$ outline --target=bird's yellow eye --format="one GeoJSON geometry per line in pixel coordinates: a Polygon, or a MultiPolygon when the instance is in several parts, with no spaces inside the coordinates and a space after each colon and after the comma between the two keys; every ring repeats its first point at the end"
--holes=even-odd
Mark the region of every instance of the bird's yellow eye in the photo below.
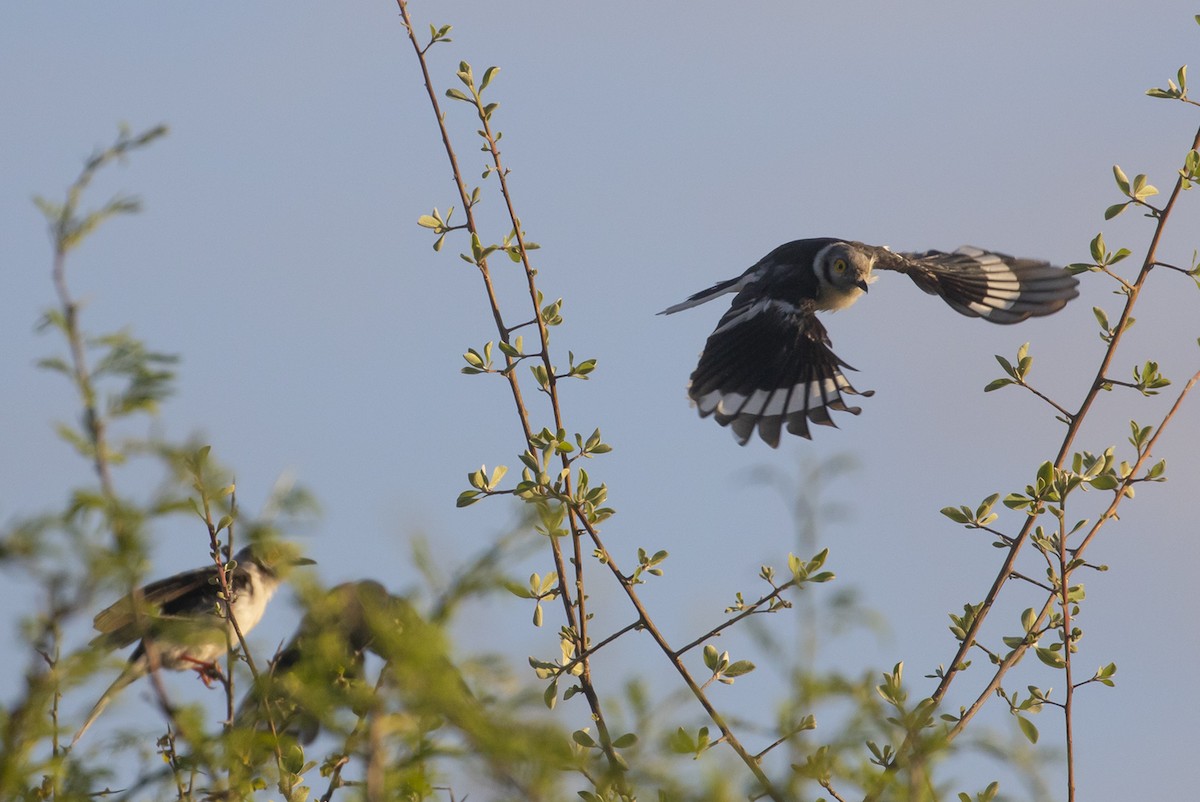
{"type": "Polygon", "coordinates": [[[839,273],[844,273],[847,268],[847,263],[845,259],[838,258],[833,264],[833,268],[834,272],[839,273]]]}

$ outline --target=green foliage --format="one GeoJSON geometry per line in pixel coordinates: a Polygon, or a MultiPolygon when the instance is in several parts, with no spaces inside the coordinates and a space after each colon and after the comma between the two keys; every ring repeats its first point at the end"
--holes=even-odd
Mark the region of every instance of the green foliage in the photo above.
{"type": "MultiPolygon", "coordinates": [[[[1113,687],[1117,666],[1109,661],[1083,680],[1076,677],[1086,590],[1080,571],[1106,571],[1087,561],[1087,549],[1140,483],[1165,481],[1165,462],[1150,456],[1198,374],[1182,386],[1174,407],[1150,426],[1131,420],[1126,445],[1073,446],[1084,420],[1102,391],[1115,403],[1137,403],[1173,385],[1152,358],[1135,365],[1129,382],[1109,371],[1152,267],[1162,266],[1200,282],[1200,268],[1160,264],[1152,247],[1133,276],[1126,247],[1111,252],[1100,233],[1089,243],[1090,262],[1070,265],[1071,272],[1114,281],[1124,304],[1118,315],[1093,308],[1105,354],[1074,413],[1031,384],[1030,342],[997,361],[1005,374],[983,388],[1022,387],[1047,404],[1066,428],[1056,456],[1040,460],[1017,489],[991,493],[977,504],[945,506],[941,514],[968,532],[982,531],[1005,556],[987,596],[949,615],[956,652],[927,677],[938,681],[929,696],[905,679],[903,662],[884,672],[859,667],[821,670],[815,657],[846,619],[859,626],[868,617],[848,590],[820,588],[836,578],[798,504],[798,546],[783,568],[761,565],[759,593],[738,593],[721,620],[679,646],[666,639],[640,592],[664,575],[670,554],[652,545],[609,550],[600,531],[616,513],[600,473],[612,448],[594,425],[572,429],[558,391],[562,379],[588,379],[597,369],[597,358],[555,360],[550,331],[563,323],[564,298],[544,298],[524,227],[515,212],[498,146],[497,66],[480,75],[460,60],[447,98],[473,113],[489,185],[510,215],[497,239],[473,215],[485,192],[463,180],[436,92],[429,93],[458,188],[457,204],[417,217],[438,252],[453,237],[483,282],[496,330],[494,338],[463,353],[462,373],[508,384],[524,437],[513,448],[520,472],[501,464],[467,471],[458,507],[510,497],[524,513],[519,535],[503,537],[445,578],[419,543],[413,558],[429,578],[429,598],[394,596],[370,581],[327,589],[300,582],[306,612],[293,641],[270,660],[232,641],[221,680],[228,716],[213,721],[197,706],[181,706],[156,687],[156,712],[114,750],[136,767],[130,785],[164,798],[246,798],[263,791],[291,801],[362,796],[419,800],[455,798],[463,773],[473,773],[497,798],[619,800],[848,798],[922,800],[947,796],[941,765],[963,747],[959,737],[985,703],[999,698],[1016,721],[1010,732],[1034,745],[1050,739],[1042,713],[1072,719],[1076,692],[1091,683],[1113,687]],[[518,677],[495,659],[450,642],[456,615],[478,598],[503,588],[547,635],[518,677]],[[761,666],[786,678],[774,721],[750,721],[721,686],[761,683],[761,666]],[[679,694],[652,690],[634,675],[619,698],[608,655],[618,639],[637,652],[632,671],[679,676],[679,694]],[[983,632],[984,622],[1014,585],[1036,600],[998,632],[983,632]],[[1029,684],[1013,692],[1014,669],[1031,649],[1031,667],[1062,678],[1060,691],[1029,684]],[[716,642],[734,627],[758,637],[759,652],[720,648],[716,642]],[[510,279],[524,295],[520,312],[501,307],[492,284],[510,279]],[[944,706],[948,690],[974,681],[979,696],[954,712],[944,706]],[[508,568],[534,548],[543,562],[521,582],[508,568]],[[493,273],[490,259],[507,256],[506,273],[493,273]],[[798,638],[777,633],[790,620],[798,638]]],[[[62,203],[36,198],[54,237],[52,279],[59,299],[40,327],[62,338],[67,353],[42,359],[41,368],[67,378],[81,408],[80,425],[58,424],[59,435],[94,468],[94,482],[68,490],[64,509],[20,520],[0,531],[0,563],[22,570],[45,586],[45,606],[28,626],[29,663],[18,699],[0,714],[0,798],[87,799],[110,794],[114,752],[92,744],[63,748],[60,700],[105,666],[97,648],[65,651],[62,631],[95,611],[100,593],[136,589],[147,575],[148,548],[166,517],[181,514],[224,577],[237,541],[281,540],[293,519],[312,513],[312,499],[302,489],[284,488],[270,505],[280,515],[256,520],[238,509],[236,485],[205,444],[111,434],[146,421],[172,393],[177,359],[149,348],[127,331],[88,335],[66,280],[66,257],[104,222],[140,209],[137,199],[117,195],[92,212],[79,209],[95,172],[164,135],[161,125],[137,136],[123,129],[112,146],[92,156],[62,203]],[[122,492],[119,468],[136,457],[154,460],[164,479],[153,495],[122,492]]],[[[1184,157],[1174,190],[1161,208],[1147,176],[1112,168],[1123,201],[1107,208],[1106,219],[1138,205],[1154,223],[1156,244],[1179,194],[1200,179],[1200,158],[1193,146],[1184,157]]],[[[400,9],[423,74],[431,47],[450,43],[451,25],[433,26],[421,44],[402,1],[400,9]]],[[[1191,102],[1184,68],[1152,97],[1191,102]]],[[[813,509],[819,491],[801,481],[787,490],[813,509]]],[[[993,781],[961,801],[991,802],[1000,796],[993,781]]]]}

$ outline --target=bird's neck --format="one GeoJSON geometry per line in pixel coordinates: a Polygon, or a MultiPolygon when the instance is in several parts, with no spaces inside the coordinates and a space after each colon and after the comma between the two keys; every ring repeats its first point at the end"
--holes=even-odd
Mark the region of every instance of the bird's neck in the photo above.
{"type": "Polygon", "coordinates": [[[855,286],[848,288],[839,288],[829,283],[822,283],[820,290],[820,294],[815,303],[815,309],[822,311],[835,311],[847,308],[859,299],[864,293],[859,287],[855,286]]]}
{"type": "Polygon", "coordinates": [[[268,603],[279,585],[278,577],[253,563],[241,565],[235,581],[232,612],[240,628],[245,631],[257,625],[264,613],[268,603]]]}

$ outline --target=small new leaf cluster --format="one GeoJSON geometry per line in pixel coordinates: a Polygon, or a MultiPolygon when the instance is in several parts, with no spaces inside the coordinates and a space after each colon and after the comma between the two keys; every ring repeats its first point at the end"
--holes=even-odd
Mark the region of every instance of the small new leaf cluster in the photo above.
{"type": "Polygon", "coordinates": [[[559,587],[559,578],[557,572],[550,572],[543,577],[535,572],[530,575],[527,587],[511,582],[505,582],[505,588],[518,597],[535,600],[535,609],[533,617],[533,624],[538,627],[542,626],[543,620],[541,602],[557,598],[560,592],[559,587]]]}
{"type": "MultiPolygon", "coordinates": [[[[1163,99],[1171,99],[1190,102],[1187,96],[1187,66],[1183,65],[1178,69],[1175,80],[1169,79],[1167,88],[1153,88],[1146,91],[1147,96],[1163,99]]],[[[1196,22],[1200,23],[1199,15],[1196,22]]]]}
{"type": "Polygon", "coordinates": [[[1073,457],[1072,470],[1057,468],[1049,460],[1039,465],[1034,484],[1026,485],[1024,493],[1014,492],[1007,495],[1002,503],[1011,509],[1022,510],[1033,517],[1045,511],[1046,503],[1055,505],[1053,509],[1056,515],[1061,515],[1063,502],[1071,492],[1078,488],[1086,490],[1088,486],[1097,489],[1107,490],[1124,487],[1127,494],[1132,496],[1132,488],[1127,486],[1132,467],[1123,461],[1119,466],[1115,465],[1114,451],[1111,447],[1098,456],[1085,451],[1073,457]]]}
{"type": "Polygon", "coordinates": [[[633,573],[627,578],[632,585],[644,584],[643,575],[662,576],[664,572],[660,566],[669,556],[667,551],[659,550],[652,555],[648,554],[644,548],[639,547],[637,551],[637,558],[638,562],[633,573]]]}
{"type": "MultiPolygon", "coordinates": [[[[638,741],[638,736],[634,733],[625,733],[612,740],[607,750],[593,738],[589,732],[589,728],[584,728],[572,732],[572,739],[577,746],[585,750],[605,751],[607,755],[611,756],[622,770],[628,770],[628,763],[616,750],[625,749],[635,746],[638,741]]],[[[591,791],[583,790],[578,792],[580,798],[588,802],[606,802],[614,797],[603,796],[591,791]]]]}
{"type": "Polygon", "coordinates": [[[713,741],[710,736],[710,729],[706,726],[701,726],[694,735],[680,726],[670,737],[668,741],[668,748],[679,754],[691,754],[696,760],[706,751],[720,741],[713,741]]]}
{"type": "Polygon", "coordinates": [[[1093,262],[1087,263],[1074,263],[1067,265],[1066,270],[1074,275],[1085,272],[1102,272],[1114,279],[1120,284],[1121,290],[1124,294],[1128,294],[1132,289],[1132,285],[1119,276],[1112,272],[1112,268],[1130,255],[1131,251],[1126,248],[1121,248],[1114,252],[1108,250],[1102,233],[1098,233],[1090,242],[1090,254],[1093,262]]]}
{"type": "Polygon", "coordinates": [[[784,591],[793,587],[800,587],[808,583],[822,583],[831,581],[837,577],[832,571],[821,571],[828,557],[828,549],[824,549],[811,559],[806,561],[789,552],[787,562],[791,578],[781,584],[776,582],[776,572],[773,566],[765,565],[761,566],[759,577],[771,586],[771,592],[751,603],[746,603],[742,592],[736,592],[735,603],[724,609],[726,613],[754,614],[761,613],[772,613],[791,608],[792,604],[781,595],[784,591]]]}
{"type": "Polygon", "coordinates": [[[1028,372],[1032,364],[1033,358],[1028,354],[1029,346],[1028,342],[1021,346],[1018,350],[1015,364],[1002,356],[996,354],[995,358],[1007,374],[1007,378],[1001,378],[994,380],[985,386],[984,391],[990,392],[1008,385],[1015,384],[1025,386],[1028,372]]]}
{"type": "Polygon", "coordinates": [[[718,681],[724,684],[732,684],[737,677],[747,674],[755,670],[755,665],[750,661],[742,659],[732,663],[728,651],[719,652],[715,646],[708,644],[703,648],[703,658],[705,665],[712,674],[705,684],[706,686],[714,681],[718,681]]]}
{"type": "Polygon", "coordinates": [[[1192,150],[1186,154],[1184,166],[1178,171],[1181,179],[1181,188],[1185,191],[1190,190],[1196,182],[1200,182],[1200,152],[1192,150]]]}
{"type": "MultiPolygon", "coordinates": [[[[924,698],[910,710],[907,706],[907,692],[902,685],[903,662],[896,663],[892,671],[883,673],[883,683],[875,687],[876,691],[883,700],[896,711],[896,715],[887,717],[886,721],[902,729],[907,737],[917,737],[921,731],[933,726],[933,713],[938,704],[931,698],[924,698]]],[[[881,748],[869,741],[867,746],[875,757],[870,761],[885,768],[891,763],[890,747],[886,746],[881,748]]]]}
{"type": "Polygon", "coordinates": [[[434,251],[440,251],[446,235],[453,230],[467,228],[466,224],[450,226],[449,221],[454,211],[454,207],[450,206],[444,219],[436,206],[430,215],[422,215],[417,219],[417,224],[422,227],[431,229],[437,236],[433,246],[434,251]]]}
{"type": "MultiPolygon", "coordinates": [[[[1101,307],[1093,307],[1093,313],[1101,329],[1099,333],[1100,338],[1106,345],[1110,345],[1117,334],[1129,330],[1136,322],[1136,318],[1131,316],[1126,318],[1122,331],[1118,332],[1117,327],[1110,325],[1108,315],[1101,307]]],[[[1111,384],[1106,384],[1102,387],[1107,390],[1111,388],[1111,384]]]]}
{"type": "Polygon", "coordinates": [[[612,508],[604,506],[608,491],[605,483],[593,488],[587,471],[581,468],[576,472],[574,485],[568,490],[573,462],[581,457],[588,458],[611,451],[611,446],[603,442],[598,428],[586,439],[577,432],[572,441],[564,430],[553,432],[546,428],[530,437],[530,448],[519,456],[523,467],[520,480],[511,489],[503,489],[498,486],[508,470],[500,465],[489,475],[485,467],[468,474],[469,489],[459,494],[455,506],[466,507],[487,496],[509,494],[536,505],[540,521],[536,531],[551,537],[560,537],[569,533],[563,526],[567,506],[575,510],[590,524],[598,524],[615,513],[612,508]],[[551,469],[551,458],[563,458],[565,466],[557,470],[551,469]]]}
{"type": "Polygon", "coordinates": [[[968,506],[953,507],[949,506],[942,509],[941,513],[957,523],[965,525],[969,529],[981,529],[986,527],[998,518],[998,514],[991,512],[993,506],[999,498],[999,494],[992,494],[973,510],[968,506]]]}
{"type": "Polygon", "coordinates": [[[462,84],[466,87],[468,94],[457,88],[451,88],[446,91],[446,96],[452,99],[469,103],[475,106],[482,121],[487,122],[498,107],[498,103],[483,104],[482,94],[500,68],[493,65],[486,70],[478,87],[475,84],[471,65],[465,61],[460,61],[459,68],[456,74],[462,84]]]}
{"type": "Polygon", "coordinates": [[[958,795],[959,802],[993,802],[997,798],[1000,786],[998,781],[993,781],[982,791],[977,794],[973,797],[965,792],[960,792],[958,795]]]}
{"type": "MultiPolygon", "coordinates": [[[[829,551],[826,547],[810,560],[805,561],[792,554],[788,554],[788,568],[792,575],[792,583],[801,584],[810,582],[817,583],[824,583],[832,580],[836,577],[833,572],[821,571],[828,557],[829,551]]],[[[770,578],[764,575],[764,579],[770,580],[770,578]]]]}
{"type": "Polygon", "coordinates": [[[1039,713],[1044,705],[1049,701],[1048,697],[1049,691],[1043,692],[1035,686],[1028,686],[1028,696],[1022,699],[1016,694],[1009,695],[1003,688],[997,688],[997,695],[1008,703],[1010,714],[1016,717],[1019,726],[1022,733],[1031,743],[1036,744],[1039,737],[1038,729],[1027,716],[1039,713]]]}
{"type": "Polygon", "coordinates": [[[1171,381],[1161,374],[1158,363],[1154,361],[1147,361],[1142,367],[1134,366],[1133,371],[1134,387],[1145,396],[1157,395],[1159,389],[1170,385],[1171,381]]]}
{"type": "Polygon", "coordinates": [[[479,470],[469,473],[468,480],[473,489],[462,492],[457,499],[456,506],[461,508],[471,505],[484,496],[506,491],[497,490],[496,487],[507,473],[507,466],[500,465],[495,468],[489,476],[486,466],[482,466],[479,470]]]}
{"type": "Polygon", "coordinates": [[[1115,180],[1122,194],[1129,198],[1127,201],[1109,206],[1104,213],[1104,218],[1108,220],[1114,218],[1122,212],[1131,204],[1145,207],[1148,211],[1146,216],[1157,217],[1160,211],[1146,202],[1146,199],[1159,193],[1157,188],[1147,183],[1147,176],[1139,173],[1131,182],[1119,165],[1113,165],[1113,171],[1115,180]]]}

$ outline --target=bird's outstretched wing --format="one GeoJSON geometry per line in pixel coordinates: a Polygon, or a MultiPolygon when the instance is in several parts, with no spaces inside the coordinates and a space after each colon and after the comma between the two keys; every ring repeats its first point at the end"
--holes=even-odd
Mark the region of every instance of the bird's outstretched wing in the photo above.
{"type": "Polygon", "coordinates": [[[712,414],[721,425],[731,427],[739,443],[746,444],[757,426],[761,439],[776,448],[784,423],[789,432],[810,439],[809,423],[834,426],[830,409],[859,415],[860,409],[846,404],[843,394],[869,396],[873,391],[857,392],[843,374],[841,368],[853,369],[833,354],[827,333],[807,303],[798,306],[772,297],[737,298],[707,342],[698,365],[692,375],[688,391],[703,418],[712,414]]]}
{"type": "Polygon", "coordinates": [[[1078,280],[1067,271],[1043,261],[1018,258],[969,246],[964,246],[951,253],[933,250],[919,253],[894,253],[879,248],[875,268],[905,273],[925,292],[938,295],[957,311],[965,315],[1003,324],[1020,322],[1032,316],[1043,316],[1057,311],[1078,295],[1078,280]]]}

